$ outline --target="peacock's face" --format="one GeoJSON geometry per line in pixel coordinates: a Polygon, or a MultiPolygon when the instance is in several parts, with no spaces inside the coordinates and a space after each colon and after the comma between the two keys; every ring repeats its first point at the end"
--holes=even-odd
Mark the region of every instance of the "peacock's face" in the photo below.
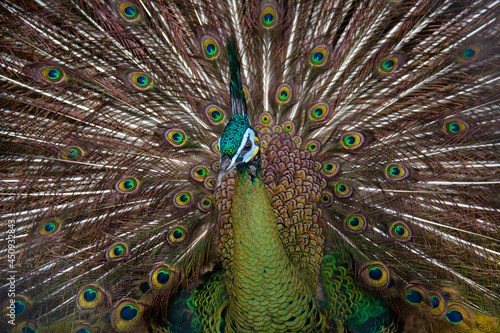
{"type": "Polygon", "coordinates": [[[247,163],[253,159],[257,154],[259,152],[260,142],[255,132],[249,124],[247,115],[234,115],[226,126],[219,140],[218,144],[221,156],[220,163],[220,169],[218,179],[218,183],[230,172],[235,169],[238,165],[247,163]]]}

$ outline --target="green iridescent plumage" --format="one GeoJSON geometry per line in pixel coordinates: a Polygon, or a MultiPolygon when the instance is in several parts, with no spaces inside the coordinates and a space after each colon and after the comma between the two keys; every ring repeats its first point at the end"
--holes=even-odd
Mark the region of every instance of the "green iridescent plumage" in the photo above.
{"type": "Polygon", "coordinates": [[[234,115],[226,126],[220,138],[219,144],[219,148],[221,155],[228,155],[232,157],[236,154],[244,135],[246,131],[250,126],[247,115],[234,115]]]}

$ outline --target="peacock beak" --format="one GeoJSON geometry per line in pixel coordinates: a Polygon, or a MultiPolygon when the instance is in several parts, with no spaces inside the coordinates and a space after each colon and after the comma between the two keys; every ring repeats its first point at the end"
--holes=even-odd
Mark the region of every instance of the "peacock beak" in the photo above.
{"type": "Polygon", "coordinates": [[[222,155],[220,161],[220,167],[218,176],[217,180],[217,184],[221,184],[220,183],[228,173],[229,173],[235,168],[235,164],[233,163],[232,162],[231,158],[226,154],[227,155],[222,155]]]}

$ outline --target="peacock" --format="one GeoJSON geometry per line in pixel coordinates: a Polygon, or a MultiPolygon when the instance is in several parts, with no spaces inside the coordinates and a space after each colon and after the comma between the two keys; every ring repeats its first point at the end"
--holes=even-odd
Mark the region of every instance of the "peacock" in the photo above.
{"type": "Polygon", "coordinates": [[[265,0],[261,1],[167,0],[5,0],[0,3],[0,106],[2,117],[0,151],[1,237],[0,331],[30,333],[165,332],[352,332],[444,332],[500,333],[500,166],[498,157],[500,100],[498,0],[265,0]]]}

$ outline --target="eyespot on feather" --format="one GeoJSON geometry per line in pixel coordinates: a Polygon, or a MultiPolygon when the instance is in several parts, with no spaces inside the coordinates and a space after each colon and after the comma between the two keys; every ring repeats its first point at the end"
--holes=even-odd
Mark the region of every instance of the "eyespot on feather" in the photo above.
{"type": "Polygon", "coordinates": [[[223,123],[226,118],[226,113],[219,107],[213,104],[208,106],[205,109],[205,114],[209,121],[212,125],[218,125],[222,123],[223,123]]]}
{"type": "Polygon", "coordinates": [[[334,201],[333,193],[331,191],[327,190],[323,190],[321,193],[321,202],[323,205],[323,206],[327,207],[332,205],[334,201]]]}
{"type": "Polygon", "coordinates": [[[152,78],[147,73],[137,71],[127,72],[126,78],[128,82],[133,88],[137,90],[142,91],[150,90],[154,86],[154,82],[152,78]]]}
{"type": "Polygon", "coordinates": [[[413,284],[409,284],[404,288],[403,293],[403,298],[407,304],[421,311],[425,312],[432,308],[429,296],[427,292],[423,287],[413,284]]]}
{"type": "Polygon", "coordinates": [[[407,224],[401,221],[395,221],[389,228],[389,234],[392,239],[402,242],[406,242],[410,240],[411,240],[412,234],[411,230],[410,229],[407,224]]]}
{"type": "Polygon", "coordinates": [[[213,201],[211,197],[205,196],[207,197],[202,197],[198,203],[198,207],[201,211],[206,212],[207,212],[213,209],[213,201]]]}
{"type": "Polygon", "coordinates": [[[402,56],[398,54],[394,54],[386,57],[381,60],[380,61],[378,67],[378,73],[385,75],[387,75],[392,74],[402,66],[403,62],[403,58],[402,56]]]}
{"type": "Polygon", "coordinates": [[[85,155],[85,151],[81,148],[77,146],[68,146],[58,153],[57,157],[62,160],[69,161],[78,161],[82,160],[85,155]]]}
{"type": "Polygon", "coordinates": [[[268,112],[263,112],[259,117],[259,122],[262,126],[266,127],[270,127],[274,124],[272,115],[268,112]]]}
{"type": "Polygon", "coordinates": [[[319,67],[323,66],[327,62],[330,52],[330,47],[325,44],[321,44],[317,46],[311,51],[311,55],[309,61],[310,65],[314,66],[315,67],[319,67]]]}
{"type": "Polygon", "coordinates": [[[209,176],[207,177],[206,177],[203,183],[205,188],[211,191],[214,187],[214,183],[215,177],[213,176],[209,176]]]}
{"type": "Polygon", "coordinates": [[[191,192],[187,191],[182,191],[174,195],[173,202],[175,207],[180,208],[185,208],[190,207],[193,201],[193,198],[191,192]]]}
{"type": "Polygon", "coordinates": [[[340,198],[345,198],[350,197],[353,193],[353,189],[351,185],[349,183],[340,181],[342,182],[336,182],[334,186],[334,195],[340,198]]]}
{"type": "Polygon", "coordinates": [[[261,7],[260,16],[260,18],[261,26],[267,30],[271,29],[277,25],[278,21],[278,13],[277,8],[273,4],[267,3],[261,7]]]}
{"type": "Polygon", "coordinates": [[[3,320],[7,323],[11,318],[11,313],[19,320],[23,318],[32,311],[32,307],[31,300],[25,296],[20,294],[8,299],[8,300],[3,303],[1,312],[3,320]]]}
{"type": "Polygon", "coordinates": [[[66,71],[62,67],[55,64],[53,65],[48,64],[46,65],[38,64],[34,66],[36,75],[38,78],[47,83],[54,85],[58,85],[66,83],[68,81],[69,77],[66,71]]]}
{"type": "Polygon", "coordinates": [[[128,244],[124,242],[119,241],[114,243],[106,250],[106,258],[108,262],[114,262],[126,259],[129,257],[130,253],[130,248],[128,244]]]}
{"type": "Polygon", "coordinates": [[[115,184],[115,188],[117,192],[124,194],[132,194],[136,193],[139,189],[139,184],[140,184],[137,178],[133,177],[124,177],[115,184]]]}
{"type": "Polygon", "coordinates": [[[135,3],[130,1],[117,1],[114,6],[116,11],[119,16],[125,23],[130,24],[135,24],[139,23],[143,20],[143,16],[141,7],[135,3]]]}
{"type": "Polygon", "coordinates": [[[156,291],[161,290],[167,290],[176,287],[179,277],[179,272],[175,269],[166,264],[161,263],[150,272],[149,277],[149,284],[151,288],[156,291]]]}
{"type": "Polygon", "coordinates": [[[124,332],[141,332],[144,324],[143,319],[145,308],[143,304],[132,299],[124,299],[117,305],[111,315],[111,323],[114,329],[124,332]]]}
{"type": "Polygon", "coordinates": [[[167,242],[172,246],[176,246],[187,242],[189,238],[187,230],[184,227],[180,226],[173,226],[169,231],[167,235],[167,242]]]}
{"type": "Polygon", "coordinates": [[[471,62],[477,59],[484,53],[484,49],[482,45],[478,43],[474,44],[471,44],[464,47],[460,48],[458,52],[457,61],[460,63],[464,63],[471,62]]]}
{"type": "Polygon", "coordinates": [[[97,333],[97,328],[95,327],[93,327],[86,323],[81,323],[72,330],[71,333],[97,333]]]}
{"type": "Polygon", "coordinates": [[[384,169],[384,174],[386,179],[391,182],[398,181],[408,178],[410,174],[410,173],[409,169],[402,165],[397,163],[389,163],[384,169]]]}
{"type": "Polygon", "coordinates": [[[353,214],[351,214],[345,217],[343,223],[343,229],[352,233],[361,233],[366,230],[367,226],[367,222],[365,217],[361,214],[357,213],[353,214]]]}
{"type": "Polygon", "coordinates": [[[295,124],[291,121],[285,121],[282,126],[281,126],[284,132],[289,134],[291,135],[295,134],[295,124]]]}
{"type": "Polygon", "coordinates": [[[50,237],[55,236],[61,232],[62,228],[62,220],[55,218],[50,218],[50,219],[43,221],[38,227],[35,233],[39,236],[45,237],[50,236],[50,237]]]}
{"type": "Polygon", "coordinates": [[[283,104],[287,103],[291,100],[292,94],[292,89],[290,85],[289,84],[283,83],[278,88],[276,92],[276,101],[281,104],[283,104]]]}
{"type": "Polygon", "coordinates": [[[164,134],[165,139],[174,147],[177,148],[181,147],[185,145],[187,141],[187,137],[185,132],[181,129],[177,128],[171,128],[173,129],[168,129],[164,134]]]}
{"type": "Polygon", "coordinates": [[[443,320],[456,331],[467,331],[475,327],[475,317],[472,311],[471,311],[464,305],[460,303],[448,303],[443,320]]]}
{"type": "Polygon", "coordinates": [[[331,178],[338,174],[339,170],[340,172],[340,167],[338,162],[331,160],[324,163],[321,170],[321,174],[326,178],[331,178]]]}
{"type": "Polygon", "coordinates": [[[81,287],[77,293],[75,302],[77,307],[80,311],[84,311],[96,310],[101,307],[105,306],[110,301],[109,296],[103,289],[98,286],[94,284],[88,284],[81,287]]]}
{"type": "Polygon", "coordinates": [[[341,143],[344,149],[351,150],[357,149],[358,148],[362,146],[365,141],[364,135],[362,133],[358,132],[345,132],[341,137],[341,143]]]}
{"type": "Polygon", "coordinates": [[[427,312],[426,314],[430,316],[435,318],[439,318],[443,316],[446,311],[446,304],[443,297],[442,296],[439,292],[434,291],[430,291],[426,294],[428,294],[430,300],[430,304],[431,306],[427,312]]]}
{"type": "Polygon", "coordinates": [[[441,128],[443,132],[447,135],[452,136],[461,133],[465,132],[469,127],[469,125],[465,122],[459,119],[447,119],[441,123],[441,128]]]}
{"type": "Polygon", "coordinates": [[[390,281],[390,274],[388,268],[381,262],[376,261],[376,262],[367,263],[361,267],[358,274],[361,279],[366,286],[373,289],[382,289],[387,287],[390,281]]]}
{"type": "Polygon", "coordinates": [[[220,55],[220,48],[219,43],[213,36],[209,35],[206,35],[201,38],[201,46],[205,57],[210,60],[217,60],[220,55]]]}
{"type": "Polygon", "coordinates": [[[321,146],[321,144],[319,141],[315,140],[312,140],[308,142],[305,148],[306,150],[310,151],[313,156],[317,154],[320,150],[321,146]]]}
{"type": "Polygon", "coordinates": [[[324,103],[320,102],[322,103],[317,103],[310,108],[309,111],[309,119],[315,121],[321,121],[325,120],[329,113],[330,108],[328,104],[324,103]]]}
{"type": "Polygon", "coordinates": [[[190,177],[194,180],[199,182],[203,182],[208,175],[209,173],[209,169],[206,167],[202,165],[200,165],[192,168],[190,172],[190,177]]]}

